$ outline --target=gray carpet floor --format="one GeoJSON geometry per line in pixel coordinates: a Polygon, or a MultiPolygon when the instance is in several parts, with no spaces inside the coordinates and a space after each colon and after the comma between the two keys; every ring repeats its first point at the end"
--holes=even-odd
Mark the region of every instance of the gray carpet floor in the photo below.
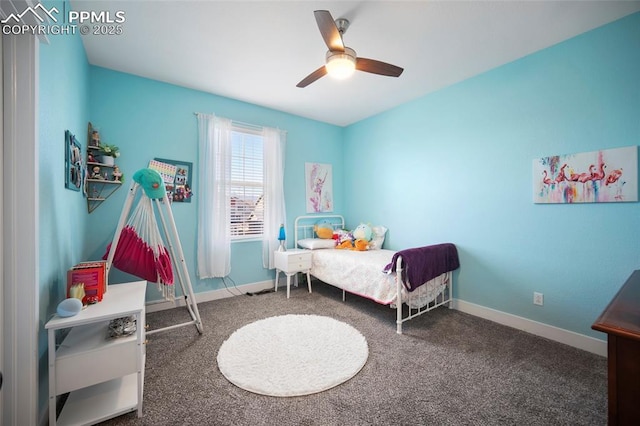
{"type": "MultiPolygon", "coordinates": [[[[143,418],[131,413],[106,421],[106,425],[607,425],[607,367],[605,358],[463,313],[442,307],[406,323],[403,336],[395,334],[395,310],[349,294],[343,303],[340,290],[314,281],[312,295],[304,287],[292,288],[290,299],[286,299],[286,291],[250,296],[245,295],[198,304],[205,331],[199,335],[193,325],[151,335],[147,350],[143,418]],[[310,396],[287,398],[272,397],[249,393],[229,383],[219,371],[216,364],[217,350],[235,329],[260,319],[283,314],[312,314],[329,316],[352,325],[367,338],[370,353],[367,364],[354,378],[332,389],[310,396]]],[[[152,329],[189,320],[185,307],[146,315],[152,329]]]]}

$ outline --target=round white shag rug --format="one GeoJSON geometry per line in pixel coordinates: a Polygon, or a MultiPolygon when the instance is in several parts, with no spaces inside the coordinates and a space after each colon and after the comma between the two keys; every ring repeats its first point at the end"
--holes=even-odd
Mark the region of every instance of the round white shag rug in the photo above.
{"type": "Polygon", "coordinates": [[[231,383],[245,390],[264,395],[283,397],[308,395],[326,390],[345,382],[357,374],[366,363],[369,351],[366,339],[359,331],[349,325],[329,317],[310,315],[285,315],[263,319],[247,325],[237,330],[221,345],[217,357],[218,368],[231,383]]]}

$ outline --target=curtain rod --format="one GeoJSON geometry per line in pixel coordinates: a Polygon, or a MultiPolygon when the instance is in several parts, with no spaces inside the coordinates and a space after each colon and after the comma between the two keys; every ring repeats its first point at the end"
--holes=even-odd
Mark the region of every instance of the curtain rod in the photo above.
{"type": "MultiPolygon", "coordinates": [[[[232,123],[235,125],[249,129],[258,130],[262,131],[265,127],[266,126],[262,126],[231,119],[232,123]]],[[[199,114],[215,116],[215,114],[211,114],[194,112],[194,116],[199,114]]]]}

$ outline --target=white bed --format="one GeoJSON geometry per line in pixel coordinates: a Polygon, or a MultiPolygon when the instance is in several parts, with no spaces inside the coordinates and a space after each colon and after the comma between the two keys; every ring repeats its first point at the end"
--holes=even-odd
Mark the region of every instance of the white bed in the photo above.
{"type": "MultiPolygon", "coordinates": [[[[402,323],[443,305],[450,305],[452,294],[452,272],[447,271],[424,283],[410,292],[398,278],[398,272],[384,273],[384,268],[392,262],[395,251],[382,249],[361,251],[325,248],[312,250],[312,265],[310,273],[319,280],[343,290],[343,301],[346,292],[370,299],[378,303],[390,306],[397,309],[397,333],[402,334],[402,323]],[[408,311],[403,315],[402,304],[408,305],[408,311]],[[397,294],[401,295],[401,303],[397,303],[397,294]]],[[[344,227],[344,218],[339,215],[315,215],[313,216],[301,216],[295,219],[295,243],[297,248],[301,240],[308,240],[314,237],[313,228],[318,220],[330,221],[336,230],[344,227]]],[[[398,256],[395,267],[399,273],[402,269],[402,256],[398,256]]]]}

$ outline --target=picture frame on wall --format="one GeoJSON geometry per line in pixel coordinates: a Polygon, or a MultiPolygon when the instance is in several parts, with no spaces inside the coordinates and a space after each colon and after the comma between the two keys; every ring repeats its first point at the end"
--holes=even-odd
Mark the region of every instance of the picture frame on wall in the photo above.
{"type": "Polygon", "coordinates": [[[570,154],[549,156],[533,160],[533,187],[534,203],[543,204],[607,203],[632,202],[638,202],[638,146],[625,147],[570,154]]]}
{"type": "Polygon", "coordinates": [[[332,173],[332,165],[319,163],[305,163],[306,204],[306,213],[333,212],[333,196],[332,173]]]}
{"type": "Polygon", "coordinates": [[[65,187],[71,190],[78,191],[82,188],[85,176],[84,166],[82,158],[82,146],[74,135],[69,130],[65,130],[65,187]]]}
{"type": "Polygon", "coordinates": [[[160,158],[155,158],[154,161],[176,167],[170,169],[175,171],[172,181],[163,176],[165,181],[165,185],[170,202],[179,203],[190,203],[193,196],[192,178],[193,168],[193,163],[184,161],[175,160],[160,158]]]}

